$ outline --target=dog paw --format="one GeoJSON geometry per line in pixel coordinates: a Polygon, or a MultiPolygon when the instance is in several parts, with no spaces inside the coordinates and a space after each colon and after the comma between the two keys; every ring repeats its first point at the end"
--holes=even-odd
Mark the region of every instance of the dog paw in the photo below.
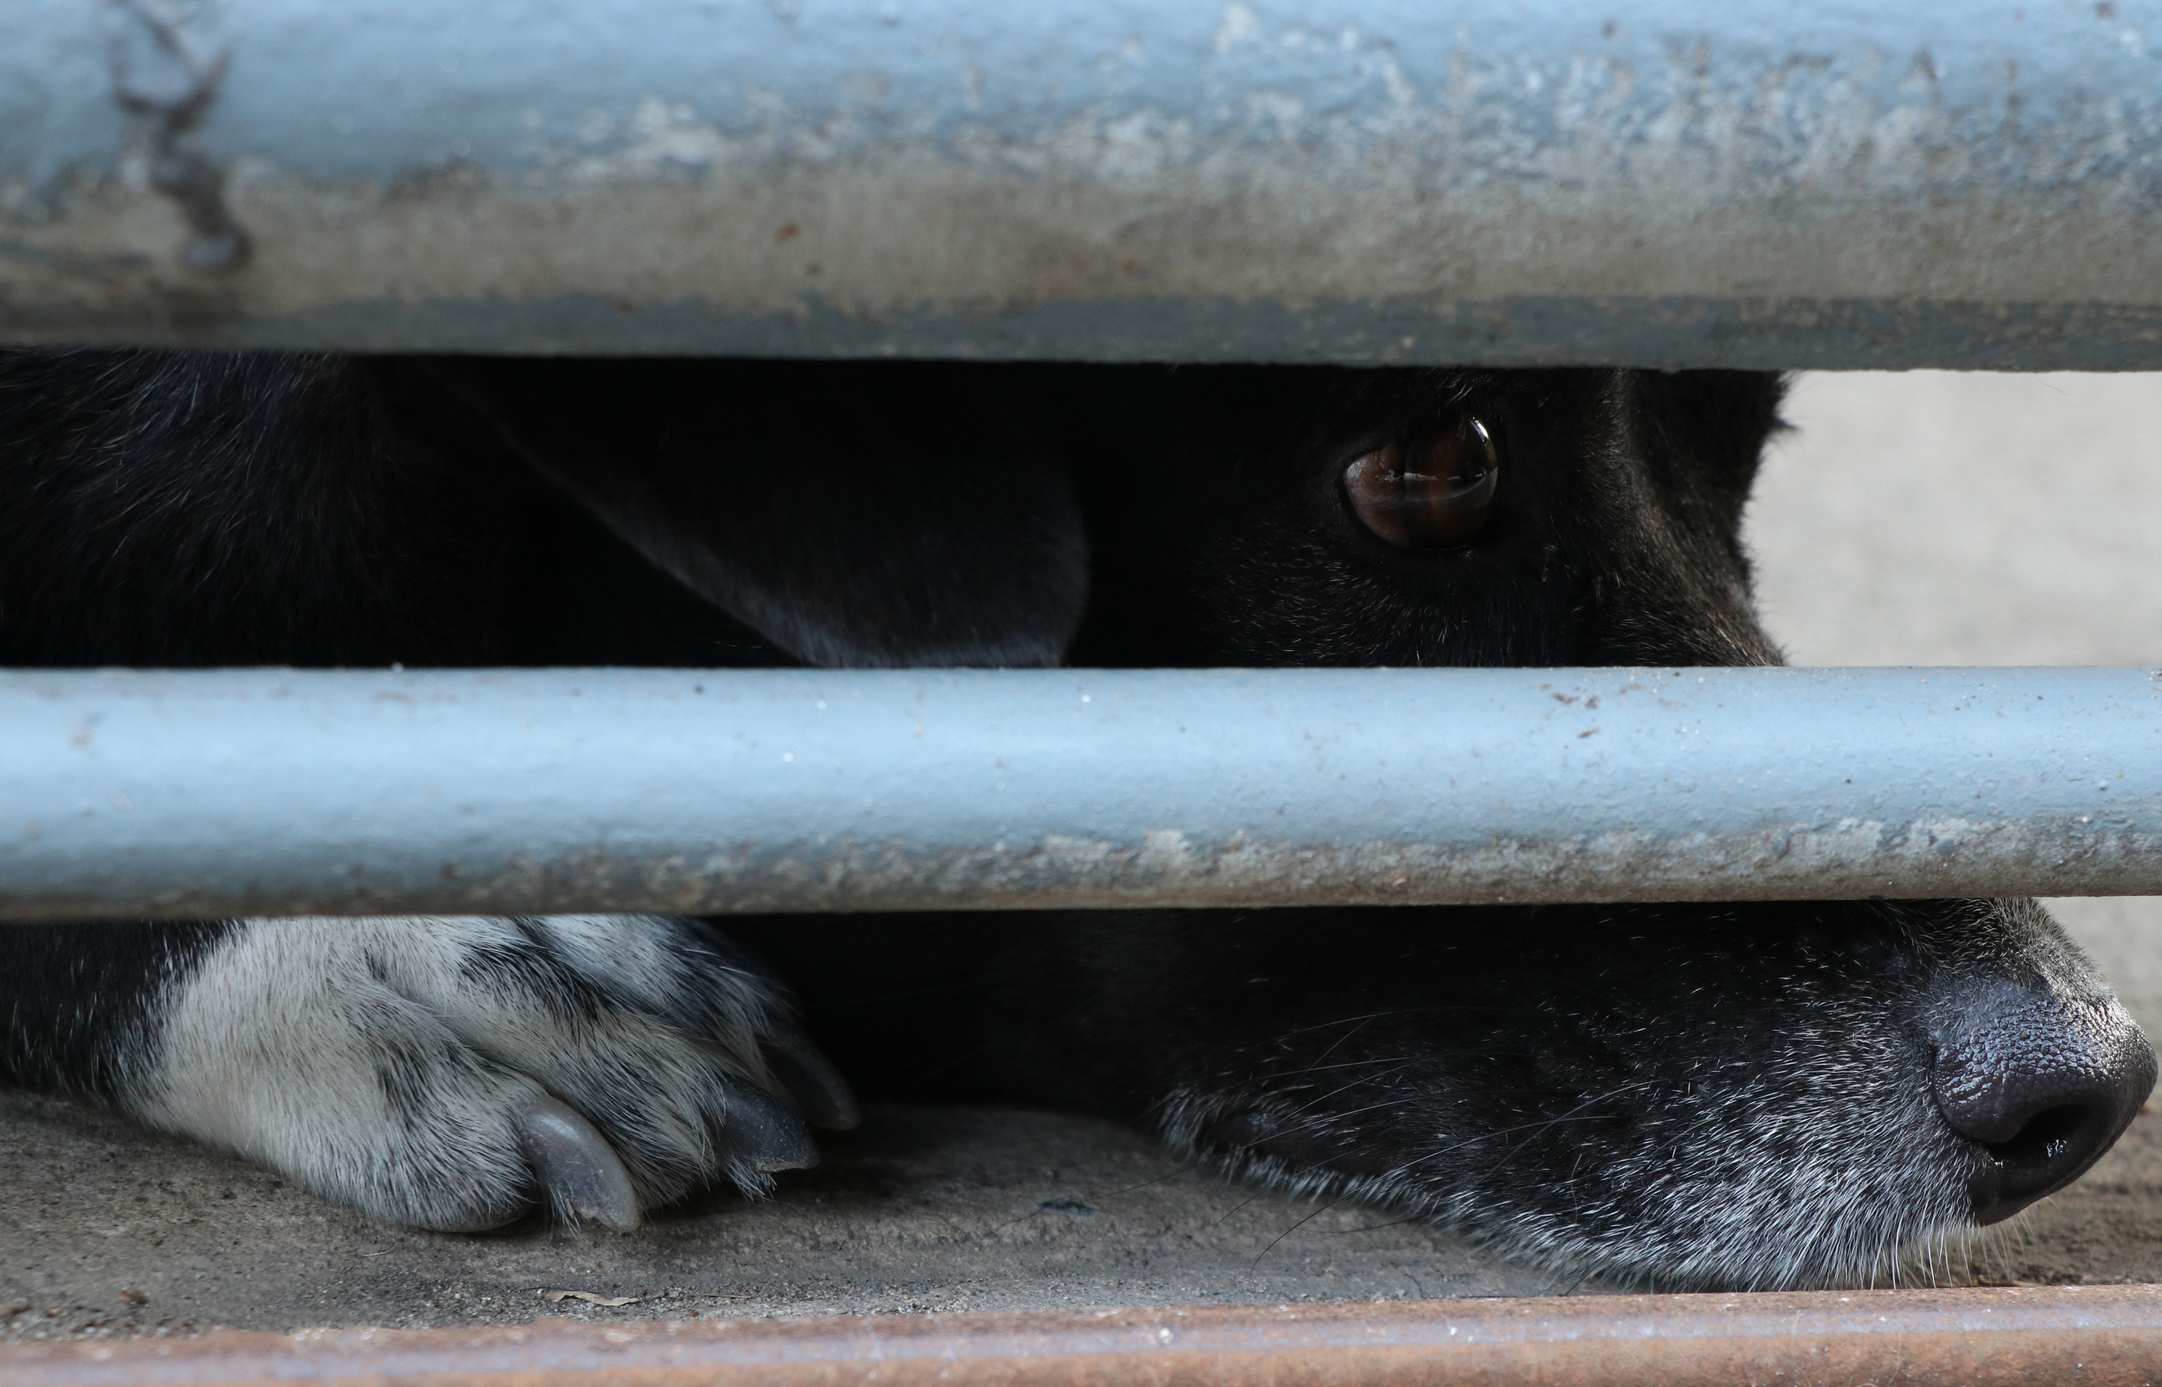
{"type": "Polygon", "coordinates": [[[779,989],[744,963],[718,931],[702,922],[643,916],[313,918],[240,921],[165,993],[145,1067],[125,1104],[144,1120],[262,1161],[306,1188],[390,1222],[455,1232],[501,1226],[544,1201],[561,1217],[630,1229],[645,1211],[725,1178],[752,1195],[769,1190],[772,1172],[816,1164],[808,1126],[848,1128],[857,1118],[848,1086],[794,1025],[779,989]]]}

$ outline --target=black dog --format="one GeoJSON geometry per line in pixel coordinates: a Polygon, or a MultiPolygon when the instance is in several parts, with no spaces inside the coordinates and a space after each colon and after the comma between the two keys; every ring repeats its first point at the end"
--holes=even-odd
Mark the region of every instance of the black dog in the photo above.
{"type": "MultiPolygon", "coordinates": [[[[17,1082],[80,1092],[252,1156],[382,1218],[446,1229],[501,1224],[541,1199],[614,1225],[723,1175],[748,1188],[815,1158],[804,1125],[847,1125],[854,1101],[804,1029],[868,1092],[1049,1102],[1129,1116],[1250,1177],[1359,1194],[1448,1221],[1564,1271],[1653,1284],[1779,1286],[1855,1277],[2014,1211],[2078,1176],[2122,1131],[2155,1079],[2153,1051],[2076,951],[2031,901],[1080,914],[1055,916],[697,922],[634,917],[101,924],[0,929],[0,1070],[17,1082]]],[[[1753,617],[1738,524],[1779,390],[1765,374],[438,360],[29,351],[0,356],[0,664],[1341,665],[1739,664],[1777,659],[1753,617]]]]}

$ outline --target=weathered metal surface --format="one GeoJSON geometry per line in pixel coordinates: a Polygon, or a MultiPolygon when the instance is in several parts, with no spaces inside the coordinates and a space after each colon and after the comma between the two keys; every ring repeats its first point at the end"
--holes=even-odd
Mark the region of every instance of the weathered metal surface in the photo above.
{"type": "Polygon", "coordinates": [[[2154,367],[2162,357],[2162,0],[1738,5],[1711,0],[1466,0],[1038,0],[1021,6],[968,0],[369,0],[12,0],[0,8],[0,340],[511,350],[1215,360],[1622,362],[1648,365],[2154,367]]]}
{"type": "Polygon", "coordinates": [[[1463,1387],[1525,1383],[1678,1387],[1990,1386],[2071,1383],[2132,1387],[2162,1380],[2162,1287],[2124,1286],[1545,1299],[649,1323],[612,1327],[558,1322],[524,1329],[308,1331],[289,1336],[221,1331],[196,1340],[87,1343],[0,1349],[0,1375],[14,1387],[222,1387],[261,1383],[429,1384],[433,1387],[726,1387],[828,1387],[876,1383],[883,1387],[1258,1387],[1377,1387],[1444,1382],[1463,1387]]]}
{"type": "Polygon", "coordinates": [[[16,672],[0,675],[0,918],[327,912],[753,911],[2162,893],[2162,670],[1756,669],[1681,670],[1003,671],[16,672]]]}

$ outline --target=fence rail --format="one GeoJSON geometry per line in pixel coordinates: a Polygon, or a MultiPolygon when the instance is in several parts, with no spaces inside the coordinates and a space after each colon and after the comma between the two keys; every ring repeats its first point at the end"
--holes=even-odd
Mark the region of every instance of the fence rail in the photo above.
{"type": "Polygon", "coordinates": [[[714,912],[2162,893],[2162,671],[2135,669],[1016,671],[17,672],[0,675],[0,919],[279,913],[654,911],[714,912]]]}
{"type": "Polygon", "coordinates": [[[361,10],[303,0],[15,0],[0,8],[0,341],[736,354],[1801,366],[2152,367],[2162,362],[2162,3],[1881,5],[1584,0],[1048,0],[1000,7],[967,0],[461,0],[381,0],[361,10]]]}
{"type": "Polygon", "coordinates": [[[290,1336],[225,1331],[194,1339],[0,1348],[0,1371],[14,1387],[216,1387],[277,1382],[328,1387],[415,1383],[444,1387],[838,1387],[875,1383],[885,1387],[1221,1387],[1395,1387],[1444,1381],[1466,1387],[1527,1383],[1691,1387],[1773,1382],[1855,1387],[1896,1381],[1920,1387],[2012,1387],[2059,1382],[2146,1387],[2162,1367],[2162,1293],[2148,1285],[1436,1301],[1385,1304],[1244,1306],[607,1325],[561,1323],[516,1329],[308,1331],[290,1336]]]}

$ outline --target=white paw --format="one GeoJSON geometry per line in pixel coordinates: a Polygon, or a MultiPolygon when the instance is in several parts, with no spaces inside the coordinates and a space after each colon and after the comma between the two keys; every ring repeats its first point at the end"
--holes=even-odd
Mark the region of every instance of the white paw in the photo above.
{"type": "Polygon", "coordinates": [[[794,1027],[775,988],[740,962],[719,932],[699,922],[643,916],[309,918],[243,921],[166,995],[149,1065],[127,1106],[150,1123],[235,1150],[326,1196],[388,1221],[450,1231],[498,1227],[546,1199],[560,1215],[629,1228],[648,1209],[725,1177],[752,1194],[770,1187],[770,1172],[816,1163],[805,1125],[852,1126],[855,1102],[836,1074],[794,1027]]]}

